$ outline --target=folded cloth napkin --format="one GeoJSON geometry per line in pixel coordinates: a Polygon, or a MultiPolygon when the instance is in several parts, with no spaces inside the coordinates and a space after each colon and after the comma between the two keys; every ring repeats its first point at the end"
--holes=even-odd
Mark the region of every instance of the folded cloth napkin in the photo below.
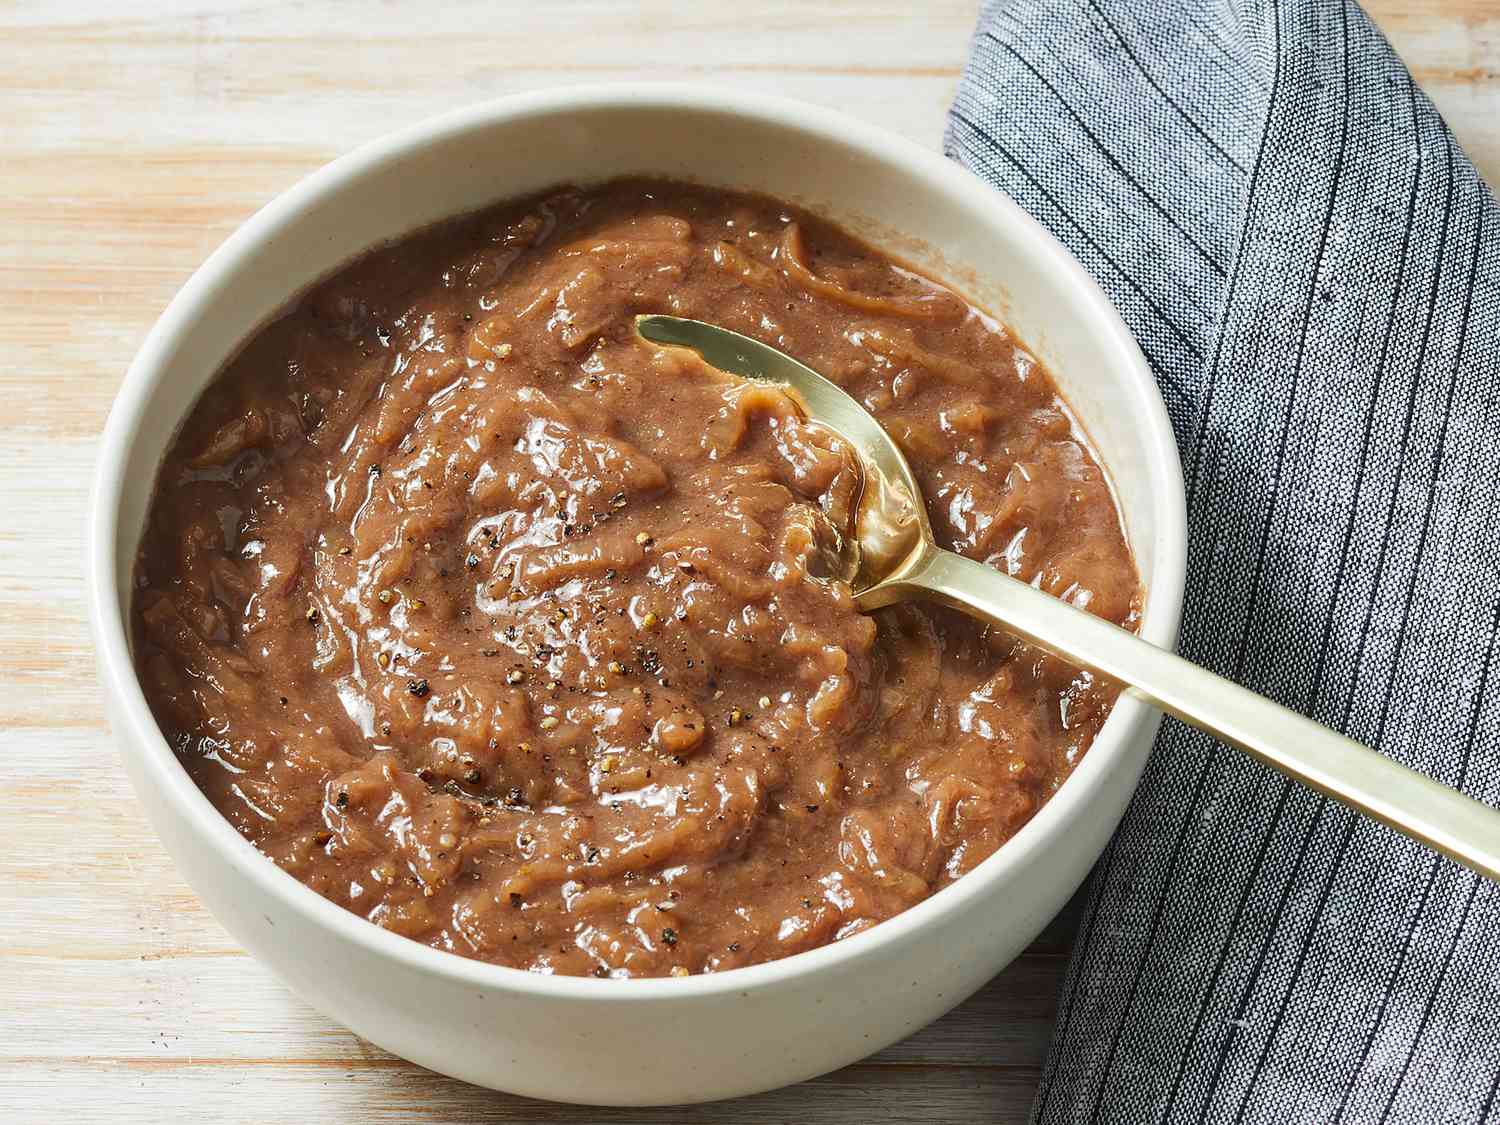
{"type": "MultiPolygon", "coordinates": [[[[1439,116],[1364,12],[1344,0],[1002,0],[985,5],[946,134],[947,153],[1019,202],[1074,251],[1115,302],[1150,360],[1175,427],[1187,485],[1190,543],[1182,653],[1494,805],[1500,798],[1500,209],[1439,116]]],[[[1033,1115],[1037,1122],[1500,1121],[1500,887],[1169,719],[1121,829],[1097,869],[1033,1115]]]]}

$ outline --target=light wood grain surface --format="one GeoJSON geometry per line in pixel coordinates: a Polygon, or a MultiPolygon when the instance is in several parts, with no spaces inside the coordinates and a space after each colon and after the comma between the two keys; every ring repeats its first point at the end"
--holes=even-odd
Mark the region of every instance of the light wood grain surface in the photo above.
{"type": "MultiPolygon", "coordinates": [[[[799,1087],[718,1107],[614,1113],[530,1102],[469,1088],[392,1058],[312,1012],[234,945],[180,880],[143,819],[118,767],[93,678],[81,585],[84,515],[96,436],[125,366],[154,318],[195,266],[248,214],[303,174],[369,137],[457,105],[524,89],[570,82],[694,78],[797,96],[870,118],[935,148],[975,14],[963,0],[913,5],[903,0],[652,3],[283,4],[88,2],[0,4],[0,431],[0,701],[0,1121],[322,1120],[567,1121],[1021,1121],[1039,1074],[1072,927],[1067,916],[983,992],[929,1029],[864,1063],[799,1087]]],[[[1500,5],[1493,0],[1380,0],[1372,9],[1493,184],[1500,181],[1500,5]]]]}

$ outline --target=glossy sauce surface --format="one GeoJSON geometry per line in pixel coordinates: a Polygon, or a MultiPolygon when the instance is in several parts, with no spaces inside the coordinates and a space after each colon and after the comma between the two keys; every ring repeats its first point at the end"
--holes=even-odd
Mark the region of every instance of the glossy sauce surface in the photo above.
{"type": "Polygon", "coordinates": [[[787,955],[853,934],[918,902],[988,857],[1036,811],[1084,753],[1115,698],[1112,689],[950,611],[909,604],[863,616],[830,571],[859,499],[860,478],[847,453],[773,389],[749,385],[633,336],[633,315],[660,311],[712,321],[775,344],[837,381],[878,414],[912,459],[938,540],[1122,624],[1134,624],[1139,585],[1107,484],[1046,373],[1002,327],[955,295],[815,218],[774,200],[664,182],[628,181],[509,203],[376,250],[317,287],[249,342],[198,403],[163,467],[139,563],[133,611],[137,663],[157,719],[208,798],[268,857],[328,898],[391,930],[462,955],[543,972],[641,976],[717,971],[787,955]]]}

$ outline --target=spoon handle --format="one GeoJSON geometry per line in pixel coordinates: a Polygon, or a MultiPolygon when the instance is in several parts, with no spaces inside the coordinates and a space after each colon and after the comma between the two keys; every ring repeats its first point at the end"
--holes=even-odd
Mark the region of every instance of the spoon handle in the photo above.
{"type": "Polygon", "coordinates": [[[1129,632],[971,559],[935,548],[899,577],[863,593],[860,608],[870,609],[915,595],[929,598],[975,615],[1076,665],[1088,668],[1129,686],[1158,707],[1487,876],[1500,881],[1500,812],[1405,766],[1310,719],[1135,636],[1129,632]]]}

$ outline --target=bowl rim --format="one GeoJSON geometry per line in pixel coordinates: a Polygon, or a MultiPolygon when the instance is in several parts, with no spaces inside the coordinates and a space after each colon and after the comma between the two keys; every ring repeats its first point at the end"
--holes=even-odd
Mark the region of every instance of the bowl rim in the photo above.
{"type": "Polygon", "coordinates": [[[180,336],[262,242],[272,238],[306,208],[414,151],[456,136],[526,117],[618,110],[624,108],[715,112],[794,130],[820,142],[851,147],[995,214],[997,222],[1017,233],[1043,267],[1060,275],[1080,311],[1107,333],[1121,371],[1136,385],[1155,487],[1153,573],[1142,609],[1140,635],[1169,648],[1176,641],[1185,578],[1186,517],[1181,470],[1171,424],[1150,368],[1119,314],[1076,258],[1010,198],[938,153],[880,127],[820,106],[784,97],[692,83],[658,82],[564,86],[492,99],[431,117],[369,141],[307,175],[263,206],[221,244],[177,292],[143,341],[118,389],[99,444],[88,518],[87,593],[100,680],[111,703],[115,739],[198,837],[262,894],[336,938],[411,970],[473,989],[603,1003],[702,999],[783,985],[862,960],[940,924],[1041,855],[1106,782],[1134,735],[1155,718],[1152,707],[1129,693],[1122,694],[1081,764],[1021,830],[967,875],[899,914],[849,938],[768,962],[687,977],[608,979],[543,974],[466,958],[393,933],[328,900],[267,859],[221,815],[183,769],[152,716],[129,655],[127,615],[114,565],[120,546],[124,468],[154,387],[180,336]]]}

